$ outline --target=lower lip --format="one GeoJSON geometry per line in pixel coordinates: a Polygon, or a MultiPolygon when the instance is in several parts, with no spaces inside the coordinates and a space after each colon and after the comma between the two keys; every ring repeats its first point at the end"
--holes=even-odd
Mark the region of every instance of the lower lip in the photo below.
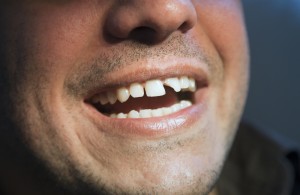
{"type": "Polygon", "coordinates": [[[181,110],[172,114],[160,117],[146,118],[129,118],[123,119],[113,118],[106,116],[102,114],[95,108],[91,104],[84,103],[88,111],[88,113],[101,131],[115,136],[128,137],[132,138],[136,137],[157,138],[161,137],[165,137],[185,131],[194,124],[201,119],[207,108],[206,102],[202,92],[201,94],[201,98],[196,98],[197,100],[195,104],[187,108],[181,110]]]}

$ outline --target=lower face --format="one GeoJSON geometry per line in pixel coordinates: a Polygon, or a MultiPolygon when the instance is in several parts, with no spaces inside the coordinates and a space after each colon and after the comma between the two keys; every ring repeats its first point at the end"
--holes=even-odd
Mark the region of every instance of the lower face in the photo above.
{"type": "Polygon", "coordinates": [[[218,0],[213,3],[206,1],[193,2],[198,15],[198,23],[186,33],[174,33],[163,42],[150,46],[135,42],[127,41],[116,43],[107,43],[101,34],[99,25],[107,7],[103,1],[102,6],[76,1],[62,3],[35,3],[18,6],[5,7],[10,11],[2,12],[12,20],[10,24],[1,24],[8,30],[3,39],[10,40],[8,44],[3,46],[10,57],[7,61],[9,80],[11,85],[10,94],[13,105],[13,119],[30,149],[65,185],[76,186],[76,182],[86,183],[97,191],[133,193],[186,194],[190,193],[205,194],[211,190],[218,177],[234,136],[244,104],[247,89],[248,69],[248,57],[247,44],[240,4],[235,0],[218,0]]]}

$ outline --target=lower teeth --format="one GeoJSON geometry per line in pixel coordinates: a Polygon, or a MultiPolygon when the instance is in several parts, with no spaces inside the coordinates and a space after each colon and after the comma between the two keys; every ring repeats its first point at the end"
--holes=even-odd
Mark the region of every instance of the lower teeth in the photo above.
{"type": "Polygon", "coordinates": [[[113,118],[148,118],[165,116],[179,111],[192,105],[191,101],[183,100],[169,107],[154,109],[147,109],[138,111],[134,110],[133,110],[126,114],[122,113],[115,114],[110,114],[110,117],[113,118]]]}

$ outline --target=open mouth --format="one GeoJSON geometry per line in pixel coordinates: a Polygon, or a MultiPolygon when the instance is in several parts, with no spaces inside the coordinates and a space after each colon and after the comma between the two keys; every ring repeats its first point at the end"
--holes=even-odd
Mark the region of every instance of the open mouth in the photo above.
{"type": "Polygon", "coordinates": [[[97,109],[102,114],[112,118],[124,119],[125,118],[149,118],[165,116],[174,113],[191,106],[195,103],[194,94],[198,89],[204,87],[205,83],[199,83],[193,78],[186,76],[181,76],[179,77],[175,77],[163,79],[153,79],[139,83],[139,82],[132,83],[127,86],[121,86],[117,88],[104,91],[93,95],[87,102],[97,109]]]}

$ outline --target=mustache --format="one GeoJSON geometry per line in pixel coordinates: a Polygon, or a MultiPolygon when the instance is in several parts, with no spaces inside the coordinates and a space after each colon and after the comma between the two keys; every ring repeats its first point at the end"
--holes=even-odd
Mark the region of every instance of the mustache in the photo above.
{"type": "Polygon", "coordinates": [[[138,62],[145,59],[155,58],[159,59],[168,56],[172,56],[182,58],[192,58],[198,60],[207,64],[209,70],[215,67],[213,67],[212,59],[204,49],[190,37],[179,35],[174,35],[158,45],[148,45],[132,41],[125,41],[114,47],[109,48],[105,51],[100,53],[94,58],[86,62],[76,65],[71,71],[70,77],[65,82],[64,86],[71,95],[79,97],[85,94],[90,89],[95,87],[95,85],[100,83],[105,84],[105,75],[113,73],[115,71],[121,70],[133,62],[138,62]]]}

